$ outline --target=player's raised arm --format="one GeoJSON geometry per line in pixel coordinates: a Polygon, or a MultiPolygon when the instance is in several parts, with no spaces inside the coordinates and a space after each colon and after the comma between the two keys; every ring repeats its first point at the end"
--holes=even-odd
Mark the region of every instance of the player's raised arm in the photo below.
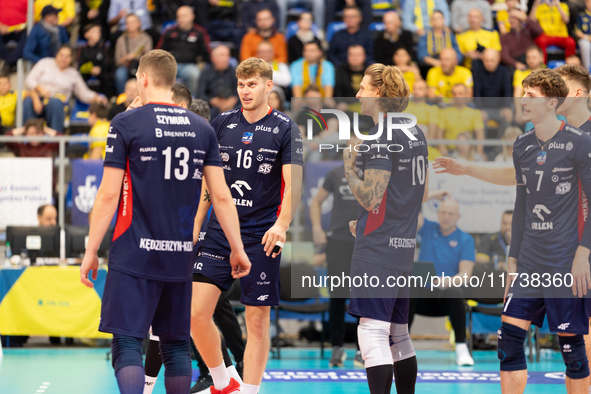
{"type": "Polygon", "coordinates": [[[230,191],[226,183],[224,173],[222,167],[210,166],[204,166],[204,174],[208,181],[209,191],[214,211],[216,211],[216,215],[231,248],[230,263],[232,267],[232,277],[239,278],[246,276],[250,271],[251,264],[245,252],[240,233],[240,227],[237,210],[232,198],[230,191]]]}
{"type": "Polygon", "coordinates": [[[516,184],[515,172],[512,167],[489,167],[466,162],[442,156],[435,159],[434,161],[433,168],[437,174],[447,173],[453,175],[466,175],[488,183],[504,186],[512,186],[516,184]]]}
{"type": "Polygon", "coordinates": [[[90,225],[89,236],[84,258],[80,270],[80,278],[82,283],[89,288],[93,288],[93,284],[88,278],[89,272],[93,270],[92,277],[95,281],[97,277],[98,261],[97,252],[119,203],[119,198],[124,174],[124,170],[112,167],[104,167],[103,177],[96,196],[92,212],[92,218],[90,225]]]}
{"type": "Polygon", "coordinates": [[[286,164],[282,166],[282,175],[285,186],[284,193],[278,218],[274,225],[266,232],[262,240],[263,246],[267,256],[272,255],[273,259],[281,252],[282,246],[286,240],[286,233],[297,209],[301,196],[302,175],[303,169],[301,165],[297,164],[286,164]],[[279,248],[275,248],[276,244],[279,248]]]}

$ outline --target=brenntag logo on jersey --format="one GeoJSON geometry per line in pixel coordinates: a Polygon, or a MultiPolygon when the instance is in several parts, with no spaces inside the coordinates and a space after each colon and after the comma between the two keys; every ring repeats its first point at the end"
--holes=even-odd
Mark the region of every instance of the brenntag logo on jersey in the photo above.
{"type": "Polygon", "coordinates": [[[364,142],[351,148],[348,144],[342,144],[322,143],[318,145],[319,152],[334,151],[349,151],[352,149],[357,152],[367,152],[371,150],[376,150],[379,152],[401,152],[405,149],[403,145],[394,143],[390,144],[384,143],[379,143],[380,138],[385,137],[386,141],[391,141],[395,132],[402,132],[408,137],[411,150],[418,143],[423,143],[416,138],[417,132],[415,128],[417,121],[415,114],[391,112],[386,113],[380,112],[378,115],[379,120],[377,133],[370,135],[362,134],[359,130],[359,114],[354,112],[351,119],[347,113],[336,109],[320,109],[320,112],[308,107],[303,107],[305,114],[311,118],[307,119],[306,128],[306,140],[313,140],[314,137],[313,132],[315,124],[322,130],[328,130],[328,124],[323,114],[327,114],[335,116],[338,123],[338,137],[339,141],[347,142],[352,138],[351,130],[353,130],[354,136],[364,142]],[[369,141],[377,141],[377,143],[369,143],[369,141]]]}

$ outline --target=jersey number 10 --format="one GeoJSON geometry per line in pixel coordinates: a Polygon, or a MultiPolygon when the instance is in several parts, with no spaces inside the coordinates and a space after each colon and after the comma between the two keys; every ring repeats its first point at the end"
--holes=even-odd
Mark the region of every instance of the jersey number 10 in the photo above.
{"type": "Polygon", "coordinates": [[[417,180],[419,185],[423,185],[425,183],[426,175],[426,161],[424,156],[420,155],[412,158],[412,184],[413,186],[417,184],[417,180]]]}

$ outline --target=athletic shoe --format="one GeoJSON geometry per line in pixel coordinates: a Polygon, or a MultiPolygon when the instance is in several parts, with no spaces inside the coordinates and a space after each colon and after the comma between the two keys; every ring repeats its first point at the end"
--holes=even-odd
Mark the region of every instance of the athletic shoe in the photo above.
{"type": "Polygon", "coordinates": [[[357,351],[354,358],[354,366],[358,368],[365,368],[364,361],[360,350],[357,350],[357,351]]]}
{"type": "Polygon", "coordinates": [[[209,388],[213,383],[212,377],[208,372],[207,374],[201,375],[198,379],[195,384],[191,389],[190,393],[198,393],[205,392],[205,393],[209,392],[209,388]]]}
{"type": "Polygon", "coordinates": [[[210,386],[210,393],[213,394],[228,394],[236,392],[239,392],[240,388],[240,384],[233,378],[230,378],[230,382],[228,386],[222,390],[216,390],[214,386],[210,386]]]}
{"type": "Polygon", "coordinates": [[[469,352],[467,345],[464,343],[459,343],[461,344],[456,344],[456,362],[458,366],[472,366],[474,365],[474,361],[469,352]]]}
{"type": "Polygon", "coordinates": [[[332,350],[331,357],[329,363],[329,367],[342,367],[344,362],[345,361],[347,356],[344,347],[334,346],[332,350]]]}

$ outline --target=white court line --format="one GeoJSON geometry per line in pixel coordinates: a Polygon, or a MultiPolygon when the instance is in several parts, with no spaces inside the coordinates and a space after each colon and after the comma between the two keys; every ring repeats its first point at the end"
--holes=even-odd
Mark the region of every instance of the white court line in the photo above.
{"type": "Polygon", "coordinates": [[[43,382],[36,391],[36,393],[45,393],[45,391],[51,383],[49,382],[43,382]]]}

